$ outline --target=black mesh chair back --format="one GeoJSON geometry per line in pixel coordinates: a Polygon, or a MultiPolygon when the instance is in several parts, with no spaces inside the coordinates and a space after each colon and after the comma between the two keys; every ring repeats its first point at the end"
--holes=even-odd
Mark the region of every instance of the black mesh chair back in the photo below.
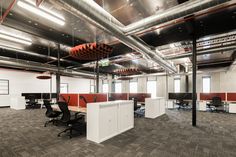
{"type": "Polygon", "coordinates": [[[35,103],[36,101],[36,99],[34,95],[29,95],[28,98],[30,103],[35,103]]]}
{"type": "Polygon", "coordinates": [[[66,102],[58,102],[58,105],[63,115],[62,116],[61,120],[62,122],[66,122],[70,121],[70,116],[71,118],[70,110],[69,112],[68,106],[66,102]]]}
{"type": "Polygon", "coordinates": [[[87,101],[84,96],[79,96],[80,100],[81,98],[85,103],[86,105],[87,103],[87,101]]]}
{"type": "Polygon", "coordinates": [[[44,100],[43,99],[44,105],[46,108],[47,109],[45,115],[46,113],[46,116],[52,113],[53,111],[53,109],[52,108],[49,100],[44,100]]]}
{"type": "Polygon", "coordinates": [[[134,104],[134,110],[135,112],[138,108],[139,110],[138,103],[138,102],[136,98],[133,98],[134,104]]]}
{"type": "Polygon", "coordinates": [[[212,97],[212,105],[216,107],[218,107],[222,105],[222,101],[220,97],[212,97]]]}

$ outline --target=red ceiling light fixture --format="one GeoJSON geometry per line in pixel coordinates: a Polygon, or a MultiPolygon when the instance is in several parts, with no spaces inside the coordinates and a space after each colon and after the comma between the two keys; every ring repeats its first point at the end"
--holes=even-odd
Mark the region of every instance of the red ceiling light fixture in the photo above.
{"type": "Polygon", "coordinates": [[[71,56],[80,60],[98,60],[104,58],[105,58],[111,53],[112,53],[113,48],[111,46],[101,43],[85,43],[87,44],[82,44],[71,48],[70,52],[70,56],[71,56]]]}
{"type": "Polygon", "coordinates": [[[53,78],[51,76],[51,74],[48,70],[47,72],[42,73],[35,77],[38,79],[45,80],[53,78]]]}
{"type": "Polygon", "coordinates": [[[118,69],[114,71],[116,74],[123,75],[128,75],[141,74],[141,71],[137,68],[126,68],[124,69],[118,69]]]}

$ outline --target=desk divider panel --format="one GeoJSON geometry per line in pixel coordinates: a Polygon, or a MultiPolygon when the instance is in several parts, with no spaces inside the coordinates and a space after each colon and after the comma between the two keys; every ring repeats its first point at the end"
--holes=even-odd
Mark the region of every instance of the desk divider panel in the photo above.
{"type": "Polygon", "coordinates": [[[109,100],[109,101],[122,100],[128,100],[128,93],[110,93],[108,94],[109,100]]]}
{"type": "Polygon", "coordinates": [[[129,97],[130,101],[132,98],[136,98],[138,102],[145,102],[145,98],[151,98],[151,94],[149,93],[129,93],[129,97]]]}
{"type": "Polygon", "coordinates": [[[236,101],[236,93],[227,93],[227,101],[232,101],[230,102],[236,101]]]}
{"type": "Polygon", "coordinates": [[[79,106],[79,94],[60,94],[62,97],[63,95],[63,99],[64,97],[67,102],[70,96],[70,102],[69,100],[68,106],[79,106]]]}
{"type": "MultiPolygon", "coordinates": [[[[109,99],[107,99],[107,94],[101,93],[98,93],[94,94],[79,94],[79,96],[83,96],[87,102],[87,103],[100,102],[105,102],[109,99]]],[[[87,106],[86,102],[82,99],[79,99],[79,106],[82,107],[87,107],[87,106]]]]}
{"type": "Polygon", "coordinates": [[[227,100],[226,99],[226,93],[200,93],[200,100],[212,100],[212,97],[220,97],[222,100],[223,101],[227,100]]]}

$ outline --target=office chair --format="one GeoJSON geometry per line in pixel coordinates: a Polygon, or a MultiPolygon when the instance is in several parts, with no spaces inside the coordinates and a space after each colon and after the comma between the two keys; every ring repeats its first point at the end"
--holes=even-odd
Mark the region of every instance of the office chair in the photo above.
{"type": "Polygon", "coordinates": [[[46,127],[49,123],[53,123],[53,124],[59,120],[57,119],[60,115],[62,112],[57,111],[53,111],[53,110],[52,108],[49,100],[44,100],[44,105],[46,108],[46,112],[45,114],[47,118],[48,116],[49,120],[45,122],[44,127],[46,127]]]}
{"type": "Polygon", "coordinates": [[[189,105],[188,102],[187,102],[182,99],[177,99],[175,104],[178,105],[178,110],[181,109],[187,109],[189,105]]]}
{"type": "Polygon", "coordinates": [[[145,109],[141,109],[141,106],[138,106],[138,100],[135,98],[133,98],[134,104],[134,116],[137,117],[143,117],[145,113],[145,109]]]}
{"type": "MultiPolygon", "coordinates": [[[[85,103],[86,105],[87,103],[87,101],[84,96],[79,96],[80,100],[81,98],[85,103]]],[[[95,102],[96,102],[96,101],[95,100],[95,102]]]]}
{"type": "Polygon", "coordinates": [[[26,109],[31,109],[40,108],[41,106],[41,105],[37,103],[35,96],[36,95],[29,95],[28,97],[29,101],[25,103],[28,105],[26,105],[26,109]]]}
{"type": "Polygon", "coordinates": [[[219,111],[224,111],[222,99],[221,101],[221,97],[212,97],[212,101],[211,102],[207,104],[208,109],[212,112],[214,111],[218,112],[219,111]]]}
{"type": "Polygon", "coordinates": [[[81,132],[79,133],[81,134],[83,130],[84,132],[84,129],[86,129],[84,121],[84,117],[83,115],[75,116],[75,118],[73,119],[71,119],[71,115],[66,102],[58,102],[58,105],[63,114],[61,119],[60,121],[68,126],[68,128],[67,128],[63,131],[58,134],[58,137],[60,137],[62,133],[67,133],[65,132],[69,131],[69,137],[72,138],[72,132],[73,130],[81,132]]]}

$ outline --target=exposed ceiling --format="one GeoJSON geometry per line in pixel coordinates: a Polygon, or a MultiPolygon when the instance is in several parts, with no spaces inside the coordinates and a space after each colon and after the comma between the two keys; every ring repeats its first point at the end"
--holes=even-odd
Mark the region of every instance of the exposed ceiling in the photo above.
{"type": "MultiPolygon", "coordinates": [[[[163,72],[165,70],[156,63],[146,59],[138,52],[120,42],[114,37],[97,28],[91,24],[84,20],[67,11],[63,8],[52,4],[52,0],[44,0],[40,5],[41,8],[46,8],[53,12],[57,13],[65,19],[65,24],[62,26],[30,12],[18,5],[17,2],[21,1],[34,4],[36,0],[18,0],[15,4],[0,26],[0,31],[3,30],[32,40],[32,45],[27,45],[21,44],[0,38],[0,56],[11,58],[11,61],[17,62],[21,60],[27,61],[31,61],[51,67],[57,66],[57,58],[58,44],[60,44],[61,68],[76,71],[94,72],[95,61],[85,61],[76,59],[69,56],[69,52],[70,48],[80,44],[91,42],[102,42],[108,44],[113,47],[113,53],[107,57],[110,63],[108,66],[100,67],[100,72],[106,74],[106,73],[115,74],[116,69],[129,68],[138,68],[144,74],[163,72]]],[[[222,67],[229,66],[235,61],[236,23],[236,4],[233,0],[224,4],[222,8],[207,10],[203,13],[196,13],[197,16],[194,20],[196,25],[195,30],[198,40],[198,53],[203,55],[198,55],[198,65],[199,69],[214,67],[222,67]]],[[[181,64],[186,66],[191,66],[191,34],[193,28],[187,17],[180,22],[159,28],[158,26],[146,31],[137,34],[148,46],[161,52],[166,60],[173,61],[176,65],[181,64]]],[[[95,0],[95,2],[126,26],[133,23],[153,15],[159,14],[186,1],[182,0],[95,0]]],[[[0,6],[2,11],[1,14],[5,13],[8,7],[13,0],[2,0],[0,6]]],[[[11,67],[2,64],[0,63],[0,67],[11,67]]],[[[30,64],[28,68],[20,68],[30,70],[30,64]]]]}

